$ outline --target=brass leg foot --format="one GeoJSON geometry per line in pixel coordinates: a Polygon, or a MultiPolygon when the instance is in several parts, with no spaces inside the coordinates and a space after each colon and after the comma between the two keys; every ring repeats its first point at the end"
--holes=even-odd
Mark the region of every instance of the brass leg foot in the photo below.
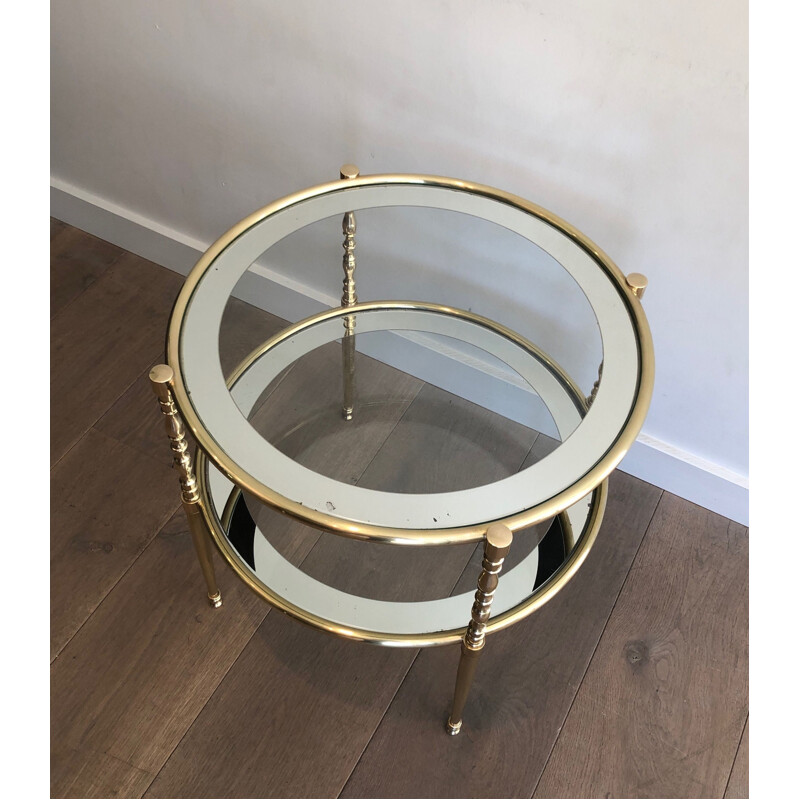
{"type": "Polygon", "coordinates": [[[457,672],[452,709],[446,728],[449,735],[456,735],[460,732],[463,721],[462,717],[467,698],[473,681],[479,659],[483,649],[483,639],[475,649],[467,642],[466,637],[461,646],[461,654],[457,672]]]}
{"type": "Polygon", "coordinates": [[[219,608],[223,605],[221,595],[218,590],[215,594],[208,593],[208,598],[211,606],[215,608],[219,608]]]}
{"type": "MultiPolygon", "coordinates": [[[[354,413],[355,379],[355,334],[353,328],[349,328],[342,339],[342,361],[343,383],[343,400],[342,413],[344,420],[349,421],[353,419],[354,413]]],[[[345,317],[345,325],[355,325],[354,316],[345,317]]]]}

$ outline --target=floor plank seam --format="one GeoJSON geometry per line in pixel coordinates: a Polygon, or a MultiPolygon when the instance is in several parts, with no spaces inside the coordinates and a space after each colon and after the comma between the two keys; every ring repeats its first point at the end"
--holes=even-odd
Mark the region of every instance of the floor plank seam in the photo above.
{"type": "Polygon", "coordinates": [[[358,485],[361,479],[378,456],[382,452],[383,448],[390,437],[400,423],[405,417],[413,403],[426,384],[425,382],[421,382],[420,386],[409,401],[401,416],[397,420],[385,437],[384,441],[370,460],[361,472],[356,480],[354,485],[358,485]]]}
{"type": "Polygon", "coordinates": [[[534,439],[529,449],[525,455],[521,463],[520,462],[520,467],[517,468],[517,472],[519,472],[522,465],[524,464],[531,454],[536,443],[536,442],[541,434],[542,433],[538,432],[534,439]]]}
{"type": "MultiPolygon", "coordinates": [[[[161,363],[159,358],[153,360],[138,374],[134,380],[109,406],[96,421],[92,424],[91,428],[96,428],[113,410],[114,406],[126,392],[130,390],[132,386],[144,376],[149,374],[155,364],[161,363]]],[[[155,428],[159,421],[159,411],[157,401],[154,396],[152,420],[153,420],[153,427],[155,428]]],[[[165,448],[168,448],[167,441],[165,436],[165,448]]],[[[163,424],[159,427],[163,428],[163,424]]]]}
{"type": "Polygon", "coordinates": [[[617,594],[588,661],[586,667],[576,688],[569,706],[562,720],[561,724],[539,775],[529,797],[533,798],[545,772],[571,712],[585,678],[588,673],[598,648],[617,605],[619,599],[630,576],[631,570],[646,538],[665,493],[661,489],[658,500],[653,507],[653,511],[646,525],[645,530],[630,564],[629,568],[617,594]]]}
{"type": "Polygon", "coordinates": [[[174,746],[170,751],[159,768],[154,774],[152,781],[145,787],[139,798],[144,797],[158,778],[193,727],[221,687],[227,676],[242,656],[250,642],[259,630],[273,609],[272,605],[266,604],[267,608],[264,616],[257,626],[253,630],[251,636],[243,643],[242,647],[236,657],[221,676],[219,681],[198,712],[174,746]]]}
{"type": "Polygon", "coordinates": [[[53,657],[50,663],[51,668],[56,661],[72,641],[89,621],[128,573],[152,544],[172,517],[180,507],[180,503],[178,503],[138,555],[134,558],[118,579],[103,596],[91,612],[53,657]]]}
{"type": "Polygon", "coordinates": [[[410,663],[408,668],[399,682],[395,691],[389,701],[380,719],[377,723],[369,739],[363,748],[352,770],[336,795],[337,800],[340,798],[352,778],[375,735],[380,728],[393,703],[420,654],[421,650],[419,647],[416,653],[410,663]]]}
{"type": "Polygon", "coordinates": [[[736,763],[744,738],[744,734],[747,729],[747,725],[749,720],[749,710],[745,717],[744,723],[737,745],[735,749],[731,766],[723,793],[722,792],[722,797],[726,797],[730,784],[730,783],[736,763]]]}
{"type": "MultiPolygon", "coordinates": [[[[58,658],[111,594],[156,539],[181,506],[180,501],[176,495],[175,505],[165,516],[163,520],[157,527],[155,532],[142,549],[132,560],[119,577],[103,596],[91,612],[52,658],[50,663],[52,668],[58,658]]],[[[92,430],[101,435],[113,440],[124,447],[129,447],[115,438],[95,429],[93,425],[81,438],[82,439],[92,430]]]]}
{"type": "MultiPolygon", "coordinates": [[[[51,464],[51,472],[74,448],[86,435],[91,430],[96,429],[95,426],[110,412],[113,407],[134,385],[139,379],[143,373],[139,372],[136,376],[109,404],[107,408],[95,419],[88,426],[84,431],[67,449],[56,461],[51,464]]],[[[150,359],[146,368],[148,374],[150,369],[150,365],[156,362],[157,359],[150,359]]],[[[107,436],[109,434],[102,434],[107,436]]]]}

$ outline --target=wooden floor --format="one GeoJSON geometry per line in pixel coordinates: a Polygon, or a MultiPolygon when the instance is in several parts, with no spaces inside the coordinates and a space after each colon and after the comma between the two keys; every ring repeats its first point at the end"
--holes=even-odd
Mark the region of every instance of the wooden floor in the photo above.
{"type": "MultiPolygon", "coordinates": [[[[214,611],[204,601],[204,588],[183,516],[170,456],[147,379],[149,368],[162,360],[166,322],[182,277],[56,220],[51,220],[51,467],[51,641],[51,789],[53,797],[419,797],[746,797],[748,784],[748,529],[621,472],[612,475],[608,508],[598,541],[573,581],[551,602],[522,622],[489,638],[469,701],[463,733],[453,739],[442,732],[458,658],[458,646],[416,650],[382,648],[335,639],[270,610],[217,559],[224,606],[214,611]]],[[[345,480],[378,481],[387,467],[380,455],[392,434],[411,449],[415,419],[426,419],[445,393],[409,377],[397,385],[398,418],[379,438],[363,436],[369,470],[351,463],[336,465],[345,480]]],[[[224,320],[228,367],[281,326],[281,321],[237,300],[224,320]]],[[[318,577],[341,572],[347,556],[338,537],[320,536],[291,522],[286,541],[318,577]]],[[[475,416],[475,440],[504,443],[496,459],[512,471],[536,455],[536,437],[513,427],[501,431],[494,415],[475,416]]],[[[443,573],[455,586],[473,552],[464,548],[443,573]]],[[[275,391],[298,392],[290,373],[275,391]]],[[[427,477],[407,468],[409,490],[427,477]]],[[[471,460],[455,458],[462,472],[471,460]]]]}

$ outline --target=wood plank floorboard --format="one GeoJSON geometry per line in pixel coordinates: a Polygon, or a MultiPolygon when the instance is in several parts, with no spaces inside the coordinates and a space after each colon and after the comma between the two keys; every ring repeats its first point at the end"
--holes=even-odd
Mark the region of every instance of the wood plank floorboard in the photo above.
{"type": "Polygon", "coordinates": [[[747,529],[675,496],[665,493],[611,617],[536,792],[536,797],[719,797],[723,796],[747,714],[747,529]]]}
{"type": "Polygon", "coordinates": [[[224,676],[269,609],[216,557],[217,572],[224,606],[212,610],[205,598],[206,591],[182,508],[161,531],[56,660],[51,677],[51,734],[53,739],[52,796],[141,796],[224,676]],[[97,757],[113,758],[115,792],[103,774],[108,765],[97,757]],[[72,764],[83,764],[78,773],[72,764]]]}
{"type": "Polygon", "coordinates": [[[52,217],[50,217],[50,237],[51,243],[61,232],[73,228],[62,221],[52,217]]]}
{"type": "Polygon", "coordinates": [[[163,351],[165,331],[170,308],[182,282],[180,276],[131,254],[125,254],[99,278],[54,318],[51,327],[51,464],[56,462],[88,430],[163,351]]]}
{"type": "Polygon", "coordinates": [[[458,647],[441,647],[421,652],[345,788],[342,797],[529,797],[542,771],[662,491],[621,473],[614,473],[604,528],[577,575],[556,597],[529,618],[489,637],[467,704],[462,732],[455,738],[444,733],[459,655],[458,647]]]}
{"type": "Polygon", "coordinates": [[[50,306],[50,316],[53,317],[74,300],[126,252],[120,248],[75,228],[69,227],[60,222],[56,227],[51,219],[50,306]]]}
{"type": "Polygon", "coordinates": [[[151,775],[101,751],[77,750],[65,747],[56,741],[51,748],[51,798],[91,798],[140,797],[152,780],[151,775]]]}
{"type": "MultiPolygon", "coordinates": [[[[225,605],[211,610],[179,502],[178,485],[146,373],[163,358],[166,323],[182,277],[51,217],[51,464],[51,636],[51,789],[53,797],[419,797],[640,796],[747,796],[747,778],[747,530],[620,472],[612,476],[608,510],[597,543],[573,581],[553,600],[526,620],[489,638],[469,700],[462,735],[448,738],[442,728],[452,697],[458,646],[422,650],[381,648],[328,636],[273,611],[215,557],[225,605]]],[[[336,343],[283,373],[257,403],[253,422],[288,453],[340,480],[409,492],[476,484],[526,466],[552,450],[553,440],[511,425],[361,354],[357,355],[357,417],[353,424],[341,421],[341,354],[336,343]]],[[[295,565],[346,590],[394,599],[473,589],[481,555],[472,544],[420,563],[409,548],[385,547],[379,557],[250,502],[273,545],[295,565]]],[[[221,322],[222,367],[226,372],[285,322],[234,299],[221,322]]],[[[518,534],[508,566],[526,552],[518,534]]]]}
{"type": "Polygon", "coordinates": [[[729,779],[724,796],[726,798],[749,798],[749,718],[744,729],[741,741],[738,748],[737,753],[729,779]]]}
{"type": "Polygon", "coordinates": [[[95,609],[180,504],[174,477],[167,460],[160,464],[98,431],[92,430],[54,467],[51,478],[51,658],[55,656],[95,609]]]}
{"type": "Polygon", "coordinates": [[[382,648],[340,639],[303,626],[279,613],[270,613],[148,791],[145,797],[255,797],[334,797],[346,780],[413,659],[413,651],[382,648]]]}

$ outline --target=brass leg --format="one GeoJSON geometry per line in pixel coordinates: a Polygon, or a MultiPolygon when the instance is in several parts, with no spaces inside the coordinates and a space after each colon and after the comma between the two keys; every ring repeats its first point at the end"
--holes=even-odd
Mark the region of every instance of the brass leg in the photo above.
{"type": "MultiPolygon", "coordinates": [[[[355,376],[355,332],[347,329],[342,339],[343,394],[343,416],[346,421],[352,420],[354,410],[355,376]]],[[[355,326],[354,318],[350,317],[344,321],[352,320],[355,326]]]]}
{"type": "Polygon", "coordinates": [[[496,524],[489,527],[486,536],[482,566],[471,614],[471,618],[461,646],[461,655],[457,673],[452,711],[447,721],[446,730],[449,735],[456,735],[461,731],[463,710],[474,676],[480,655],[485,643],[485,630],[489,618],[492,601],[499,582],[499,574],[512,542],[512,531],[502,524],[496,524]]]}
{"type": "Polygon", "coordinates": [[[170,387],[174,374],[170,367],[162,364],[153,368],[150,373],[151,385],[158,399],[173,454],[175,468],[178,470],[183,508],[186,513],[193,541],[208,588],[208,599],[213,607],[221,607],[222,601],[215,576],[208,533],[200,510],[200,498],[185,435],[185,430],[177,409],[170,387]]]}
{"type": "MultiPolygon", "coordinates": [[[[355,367],[355,316],[349,316],[344,319],[345,333],[342,340],[343,374],[343,416],[345,420],[352,420],[354,411],[355,367]]],[[[353,211],[345,213],[342,222],[342,231],[344,236],[343,247],[344,251],[343,262],[344,277],[341,304],[343,308],[357,304],[354,274],[356,266],[355,245],[356,221],[353,211]]],[[[340,179],[355,179],[360,173],[356,166],[348,164],[340,168],[340,179]]]]}

